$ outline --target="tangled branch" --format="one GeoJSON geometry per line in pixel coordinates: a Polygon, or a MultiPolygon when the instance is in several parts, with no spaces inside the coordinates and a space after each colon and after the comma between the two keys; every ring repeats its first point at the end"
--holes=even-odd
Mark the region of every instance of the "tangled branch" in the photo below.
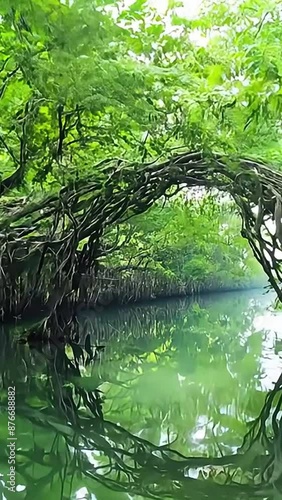
{"type": "Polygon", "coordinates": [[[74,181],[60,191],[37,201],[26,203],[15,209],[2,205],[0,218],[1,268],[0,287],[4,300],[4,312],[11,311],[17,314],[34,300],[35,295],[40,296],[45,305],[54,287],[61,292],[53,304],[62,304],[67,297],[76,303],[79,299],[80,276],[95,272],[98,259],[102,254],[100,240],[106,228],[120,222],[133,215],[142,213],[152,206],[154,202],[164,196],[170,196],[172,186],[178,191],[184,187],[204,186],[226,192],[234,199],[239,208],[242,219],[242,234],[249,242],[256,258],[262,266],[278,296],[282,301],[281,280],[281,256],[278,251],[282,251],[282,174],[261,163],[246,159],[234,159],[216,155],[208,157],[199,152],[177,155],[164,162],[155,162],[144,164],[129,164],[115,160],[102,162],[94,168],[96,179],[86,178],[74,181]],[[32,267],[32,279],[25,276],[32,267]],[[275,225],[275,233],[271,227],[271,220],[275,225]],[[20,291],[17,298],[15,290],[20,291]]]}

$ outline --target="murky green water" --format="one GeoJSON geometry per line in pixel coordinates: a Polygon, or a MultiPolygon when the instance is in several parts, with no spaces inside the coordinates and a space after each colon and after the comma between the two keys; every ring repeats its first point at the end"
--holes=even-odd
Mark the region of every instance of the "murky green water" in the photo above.
{"type": "MultiPolygon", "coordinates": [[[[90,332],[90,345],[106,347],[95,349],[95,360],[89,360],[84,340],[65,349],[47,345],[38,350],[12,342],[16,331],[6,327],[1,336],[1,402],[0,429],[1,447],[0,490],[3,498],[13,498],[15,493],[7,489],[9,473],[7,440],[9,436],[6,411],[8,387],[14,386],[16,394],[16,417],[15,422],[17,466],[17,499],[110,499],[171,498],[211,499],[278,498],[279,480],[275,487],[248,476],[250,464],[237,464],[237,452],[248,429],[248,423],[259,416],[267,394],[282,371],[282,314],[267,309],[274,297],[256,291],[221,294],[204,297],[196,302],[180,299],[117,309],[106,312],[81,314],[81,338],[85,339],[90,332]]],[[[261,465],[256,464],[250,468],[257,474],[261,465]]]]}

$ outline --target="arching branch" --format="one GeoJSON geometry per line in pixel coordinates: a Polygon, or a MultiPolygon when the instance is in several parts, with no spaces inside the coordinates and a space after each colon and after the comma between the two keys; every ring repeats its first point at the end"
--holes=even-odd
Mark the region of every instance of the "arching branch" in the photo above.
{"type": "MultiPolygon", "coordinates": [[[[0,281],[0,287],[7,288],[7,282],[12,289],[17,288],[20,275],[15,264],[19,258],[28,266],[32,255],[38,254],[37,264],[40,268],[41,279],[36,292],[49,295],[49,290],[55,287],[66,290],[69,297],[77,298],[78,283],[76,278],[76,291],[72,289],[73,277],[82,272],[92,272],[100,255],[99,241],[106,228],[125,220],[132,215],[144,212],[159,198],[170,195],[173,185],[177,190],[183,187],[203,186],[207,188],[216,188],[229,194],[238,205],[242,219],[242,234],[249,242],[256,258],[261,264],[280,300],[282,300],[281,281],[282,248],[280,238],[281,216],[277,202],[282,197],[282,174],[261,163],[248,159],[231,158],[220,155],[206,157],[201,151],[173,156],[164,162],[155,162],[144,164],[131,164],[114,160],[105,162],[93,168],[97,175],[97,181],[88,178],[77,180],[64,188],[57,194],[49,196],[37,203],[24,205],[17,211],[8,210],[6,215],[0,218],[0,225],[2,248],[1,261],[6,283],[0,281]],[[272,235],[269,229],[270,218],[276,221],[276,232],[272,235]],[[44,276],[50,281],[50,269],[53,277],[47,286],[44,276]],[[79,246],[85,241],[83,251],[79,246]],[[12,271],[10,263],[14,262],[12,271]]],[[[32,275],[40,276],[34,268],[32,275]]]]}

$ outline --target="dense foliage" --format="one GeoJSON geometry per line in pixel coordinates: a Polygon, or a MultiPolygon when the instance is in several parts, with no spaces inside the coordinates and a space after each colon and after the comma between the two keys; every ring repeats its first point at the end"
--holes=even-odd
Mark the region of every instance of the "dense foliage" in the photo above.
{"type": "MultiPolygon", "coordinates": [[[[179,151],[202,151],[206,162],[215,153],[225,154],[228,159],[254,156],[280,165],[280,5],[276,0],[267,6],[262,0],[238,1],[227,4],[217,1],[205,5],[202,12],[194,19],[183,18],[180,2],[171,0],[162,14],[148,2],[140,0],[127,4],[108,0],[62,2],[58,0],[1,0],[0,5],[1,24],[0,71],[0,108],[1,204],[0,227],[3,246],[4,280],[1,295],[9,310],[15,310],[14,303],[27,303],[34,290],[44,290],[44,301],[50,296],[45,284],[50,282],[49,272],[55,277],[51,286],[73,295],[76,290],[73,284],[79,274],[91,272],[91,263],[108,255],[112,231],[130,207],[134,213],[143,212],[180,180],[171,174],[169,184],[162,186],[162,174],[156,174],[150,196],[146,192],[153,167],[142,176],[139,167],[179,151]],[[18,261],[23,259],[29,275],[24,277],[18,261]],[[137,177],[138,189],[129,183],[137,177]]],[[[161,211],[157,208],[137,222],[137,254],[140,249],[140,232],[153,250],[155,268],[184,277],[224,281],[237,281],[249,257],[247,249],[236,236],[232,237],[232,245],[226,245],[226,230],[219,241],[217,231],[222,232],[221,215],[213,220],[209,251],[207,238],[211,225],[209,208],[201,210],[199,217],[194,214],[197,202],[177,208],[175,202],[161,211]],[[173,223],[181,226],[181,235],[171,236],[173,223]],[[152,234],[154,224],[162,229],[152,234]],[[222,242],[220,251],[214,247],[222,242]],[[223,246],[228,250],[223,258],[223,246]],[[209,255],[204,265],[205,251],[209,255]]],[[[114,265],[124,265],[126,255],[131,262],[136,246],[132,242],[114,265]]],[[[260,194],[254,178],[247,195],[256,190],[254,204],[258,203],[260,194]]],[[[240,207],[250,202],[241,192],[240,207]]],[[[234,194],[228,178],[223,187],[234,194]]],[[[230,172],[235,172],[238,164],[231,163],[230,172]]],[[[273,200],[266,213],[274,213],[273,200]]],[[[249,230],[248,241],[255,236],[249,230]]],[[[270,272],[265,260],[262,267],[270,272]]],[[[223,206],[219,204],[216,209],[220,213],[223,206]]],[[[231,182],[238,182],[234,174],[231,182]]]]}
{"type": "MultiPolygon", "coordinates": [[[[176,280],[181,291],[181,285],[189,284],[188,291],[217,290],[224,288],[234,288],[264,283],[260,267],[253,257],[250,249],[240,234],[240,224],[238,212],[234,211],[234,206],[232,202],[206,194],[197,192],[195,197],[189,199],[188,194],[182,193],[166,204],[157,203],[144,215],[134,217],[120,227],[118,233],[119,240],[127,243],[121,249],[101,260],[103,264],[126,274],[138,269],[143,271],[149,281],[153,275],[163,275],[166,280],[176,280]]],[[[113,230],[108,234],[107,241],[112,241],[117,238],[117,231],[113,230]]]]}
{"type": "Polygon", "coordinates": [[[163,17],[144,0],[138,0],[126,8],[114,1],[104,0],[93,1],[77,0],[69,4],[54,0],[40,1],[1,1],[1,140],[2,176],[6,177],[23,161],[28,182],[48,183],[48,188],[55,184],[64,184],[71,175],[90,174],[95,162],[106,157],[120,155],[136,160],[154,158],[176,146],[248,154],[279,160],[280,72],[280,48],[281,30],[279,2],[273,2],[270,7],[261,0],[252,2],[238,1],[231,5],[213,1],[199,19],[189,20],[177,16],[179,2],[169,1],[170,8],[163,17]],[[192,42],[196,31],[198,42],[192,42]]]}

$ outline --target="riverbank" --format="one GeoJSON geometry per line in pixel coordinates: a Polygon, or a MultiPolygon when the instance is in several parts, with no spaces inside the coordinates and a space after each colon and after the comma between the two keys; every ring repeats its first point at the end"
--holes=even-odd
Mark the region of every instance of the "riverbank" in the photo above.
{"type": "Polygon", "coordinates": [[[159,299],[175,297],[192,297],[216,292],[221,293],[226,292],[261,288],[267,284],[264,277],[233,281],[224,280],[214,276],[204,279],[198,279],[192,278],[188,281],[182,281],[172,276],[166,276],[162,273],[158,273],[147,270],[136,270],[132,271],[103,268],[95,275],[80,275],[79,284],[76,291],[60,299],[61,290],[56,289],[51,293],[46,282],[34,295],[31,301],[29,296],[20,295],[13,308],[10,308],[10,313],[3,316],[2,321],[28,319],[32,316],[40,314],[49,314],[58,303],[60,309],[70,315],[82,309],[98,309],[135,303],[149,302],[159,299]]]}
{"type": "Polygon", "coordinates": [[[171,276],[167,277],[162,274],[137,270],[133,272],[120,272],[110,269],[106,269],[95,277],[88,276],[83,279],[78,299],[79,309],[84,306],[89,308],[108,307],[115,305],[120,305],[146,302],[164,298],[177,297],[196,296],[210,293],[257,289],[266,286],[267,282],[264,276],[251,279],[247,279],[235,282],[230,282],[214,277],[207,279],[191,279],[185,282],[171,276]]]}

